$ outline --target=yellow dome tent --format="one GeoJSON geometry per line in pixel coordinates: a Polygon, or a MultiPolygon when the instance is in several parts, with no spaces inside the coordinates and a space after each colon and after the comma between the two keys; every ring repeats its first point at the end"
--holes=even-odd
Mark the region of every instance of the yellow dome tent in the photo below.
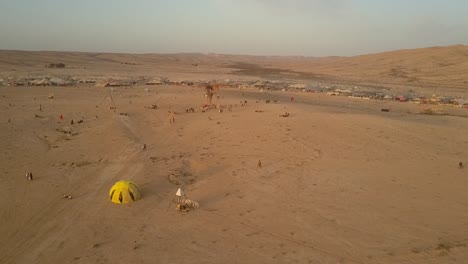
{"type": "Polygon", "coordinates": [[[114,203],[125,204],[134,201],[138,200],[141,198],[141,194],[139,189],[137,185],[134,182],[122,180],[115,183],[112,187],[109,192],[110,200],[114,203]]]}

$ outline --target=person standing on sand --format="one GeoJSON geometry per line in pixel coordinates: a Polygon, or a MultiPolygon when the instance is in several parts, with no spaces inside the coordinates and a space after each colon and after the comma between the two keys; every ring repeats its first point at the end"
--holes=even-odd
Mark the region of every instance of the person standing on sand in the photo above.
{"type": "Polygon", "coordinates": [[[169,111],[170,116],[169,119],[169,123],[175,123],[175,118],[174,115],[175,117],[175,112],[171,111],[169,111]]]}
{"type": "Polygon", "coordinates": [[[205,88],[206,93],[205,94],[208,99],[208,104],[211,108],[212,103],[212,99],[214,94],[214,90],[212,84],[208,82],[205,88]]]}

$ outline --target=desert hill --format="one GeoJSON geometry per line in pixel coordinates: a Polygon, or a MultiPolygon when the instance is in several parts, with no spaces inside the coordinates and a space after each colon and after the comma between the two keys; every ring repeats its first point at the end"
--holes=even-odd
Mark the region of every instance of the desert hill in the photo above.
{"type": "Polygon", "coordinates": [[[209,79],[213,76],[226,78],[236,76],[264,78],[312,80],[344,81],[359,84],[368,83],[386,85],[406,85],[410,86],[455,89],[459,91],[465,91],[468,84],[468,46],[458,45],[457,46],[439,47],[392,51],[382,53],[349,57],[299,57],[230,55],[216,54],[185,53],[173,54],[130,54],[108,53],[60,52],[40,51],[14,51],[6,50],[0,51],[0,77],[5,78],[12,77],[20,77],[30,74],[44,74],[44,65],[51,63],[63,63],[67,65],[66,69],[55,70],[49,74],[67,74],[72,72],[76,75],[104,75],[110,73],[131,76],[184,74],[190,79],[191,74],[204,75],[209,79]]]}

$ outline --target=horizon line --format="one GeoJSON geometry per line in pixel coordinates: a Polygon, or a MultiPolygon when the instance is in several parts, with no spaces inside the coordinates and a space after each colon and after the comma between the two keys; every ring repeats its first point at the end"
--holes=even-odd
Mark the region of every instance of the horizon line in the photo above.
{"type": "Polygon", "coordinates": [[[209,55],[241,56],[258,57],[283,57],[316,58],[347,58],[386,53],[400,51],[415,50],[437,48],[463,47],[467,47],[468,45],[462,44],[453,44],[455,45],[439,46],[432,46],[413,48],[408,48],[389,50],[378,52],[369,53],[346,56],[335,55],[321,56],[299,55],[264,55],[242,54],[223,53],[207,52],[163,52],[159,53],[155,52],[124,52],[102,51],[84,51],[62,50],[32,50],[10,49],[4,49],[0,48],[0,52],[6,51],[19,52],[41,52],[64,53],[77,53],[100,54],[120,54],[143,55],[181,55],[185,54],[202,55],[208,56],[209,55]]]}

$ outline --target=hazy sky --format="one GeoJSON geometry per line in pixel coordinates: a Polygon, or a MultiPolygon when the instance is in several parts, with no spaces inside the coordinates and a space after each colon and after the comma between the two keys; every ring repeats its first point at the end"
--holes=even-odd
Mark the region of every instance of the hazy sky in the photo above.
{"type": "Polygon", "coordinates": [[[145,53],[207,52],[237,54],[272,55],[299,55],[316,56],[364,54],[396,49],[459,44],[468,44],[468,1],[464,0],[164,0],[0,0],[0,49],[120,52],[145,53]]]}

